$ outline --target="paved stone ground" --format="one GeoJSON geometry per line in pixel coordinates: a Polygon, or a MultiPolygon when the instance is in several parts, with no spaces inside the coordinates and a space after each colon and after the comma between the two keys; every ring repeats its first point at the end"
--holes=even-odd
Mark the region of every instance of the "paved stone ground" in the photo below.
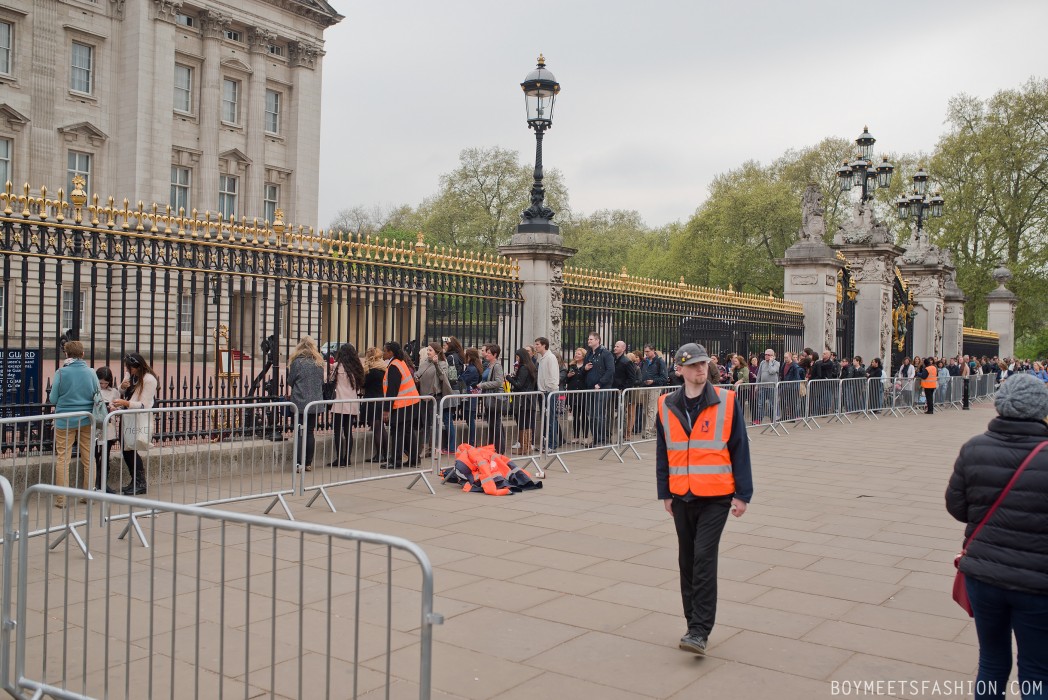
{"type": "Polygon", "coordinates": [[[960,444],[985,428],[994,411],[988,403],[968,410],[829,425],[814,432],[800,426],[784,437],[752,435],[756,497],[743,519],[730,518],[721,546],[718,622],[706,659],[676,649],[683,629],[672,521],[655,498],[653,447],[641,448],[642,461],[597,461],[595,452],[567,458],[571,475],[550,468],[544,490],[498,499],[439,486],[437,498],[415,492],[391,498],[396,482],[346,489],[334,496],[341,522],[352,527],[401,535],[421,543],[436,565],[437,610],[448,615],[435,634],[433,683],[436,697],[489,698],[798,698],[831,697],[834,680],[964,681],[974,677],[977,655],[973,625],[951,598],[952,566],[964,529],[944,511],[943,493],[960,444]]]}
{"type": "MultiPolygon", "coordinates": [[[[751,434],[756,496],[744,518],[730,518],[721,546],[718,622],[705,659],[676,649],[683,629],[672,521],[655,497],[653,445],[641,447],[642,460],[598,461],[596,453],[566,456],[572,474],[551,468],[543,490],[498,499],[436,484],[436,497],[399,479],[336,488],[330,494],[339,512],[304,508],[304,498],[289,499],[299,519],[403,536],[420,544],[435,565],[436,608],[447,620],[434,633],[433,678],[434,698],[774,698],[779,699],[832,697],[835,681],[963,682],[974,677],[977,652],[973,625],[950,598],[954,558],[963,530],[944,510],[943,492],[960,444],[985,428],[994,411],[988,403],[960,411],[830,425],[812,432],[798,425],[789,436],[751,434]]],[[[392,697],[417,697],[417,622],[394,623],[392,697]]],[[[385,657],[372,655],[362,673],[364,697],[381,697],[385,657]]],[[[384,566],[361,583],[384,590],[384,566]]],[[[881,689],[902,699],[919,694],[912,686],[881,689]]],[[[258,512],[256,502],[235,505],[236,510],[258,512]]],[[[278,615],[294,609],[289,601],[281,600],[278,615]]],[[[160,642],[149,655],[166,653],[160,642]]]]}

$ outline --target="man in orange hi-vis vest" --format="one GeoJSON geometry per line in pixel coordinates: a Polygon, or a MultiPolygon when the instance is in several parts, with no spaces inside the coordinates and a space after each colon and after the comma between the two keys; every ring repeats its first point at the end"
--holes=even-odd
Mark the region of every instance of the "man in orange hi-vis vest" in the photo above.
{"type": "Polygon", "coordinates": [[[674,360],[685,383],[679,390],[659,397],[656,425],[657,432],[656,475],[658,497],[673,517],[678,540],[681,593],[688,630],[679,643],[679,648],[704,656],[715,618],[717,598],[717,562],[719,542],[729,511],[737,517],[743,516],[753,493],[750,455],[744,420],[735,391],[714,386],[707,381],[709,356],[703,346],[690,343],[679,348],[674,360]]]}

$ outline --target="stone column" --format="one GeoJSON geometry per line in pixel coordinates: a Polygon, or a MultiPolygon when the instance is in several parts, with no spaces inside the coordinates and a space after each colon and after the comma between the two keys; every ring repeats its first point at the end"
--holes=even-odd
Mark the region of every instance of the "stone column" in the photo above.
{"type": "Polygon", "coordinates": [[[987,329],[999,333],[999,342],[998,357],[1003,358],[1012,358],[1014,351],[1014,314],[1017,301],[1017,296],[1005,287],[1012,277],[1011,273],[1002,261],[998,268],[993,273],[993,277],[998,283],[998,287],[987,295],[988,306],[987,319],[987,329]]]}
{"type": "Polygon", "coordinates": [[[915,355],[942,357],[946,288],[946,282],[954,268],[949,255],[928,240],[923,234],[919,238],[915,233],[902,256],[899,269],[913,296],[917,315],[914,322],[913,350],[915,355]]]}
{"type": "Polygon", "coordinates": [[[220,65],[220,43],[223,32],[231,23],[231,17],[214,11],[208,10],[201,13],[200,20],[203,43],[204,62],[202,68],[199,119],[201,159],[196,173],[197,183],[194,194],[195,208],[202,213],[206,210],[215,213],[218,207],[219,163],[218,165],[220,107],[222,83],[222,73],[220,65]]]}
{"type": "Polygon", "coordinates": [[[775,263],[784,268],[784,299],[802,303],[804,310],[804,345],[820,352],[824,349],[835,350],[837,338],[836,320],[837,316],[836,303],[837,274],[846,265],[830,247],[817,238],[805,238],[787,249],[784,257],[775,263]]]}
{"type": "MultiPolygon", "coordinates": [[[[55,56],[66,55],[63,43],[68,36],[60,29],[58,18],[59,5],[52,0],[35,0],[31,8],[32,24],[21,23],[19,30],[30,25],[32,29],[32,70],[28,66],[20,67],[28,79],[32,109],[27,138],[29,145],[30,156],[27,162],[18,163],[18,167],[27,177],[32,189],[38,191],[41,186],[49,187],[50,192],[57,193],[58,188],[65,188],[64,175],[59,183],[49,181],[54,173],[66,173],[66,153],[57,140],[56,101],[65,100],[67,85],[62,85],[58,72],[60,67],[64,71],[65,67],[55,56]]],[[[21,183],[15,182],[17,192],[21,183]]]]}
{"type": "Polygon", "coordinates": [[[882,239],[858,243],[844,243],[838,248],[851,266],[852,280],[859,291],[856,299],[854,347],[857,353],[867,360],[877,357],[881,358],[883,367],[888,368],[891,364],[893,289],[896,259],[904,249],[882,239]]]}
{"type": "Polygon", "coordinates": [[[523,344],[530,343],[534,338],[542,336],[550,339],[550,349],[557,357],[561,356],[563,310],[563,263],[578,251],[563,246],[563,239],[557,225],[550,223],[524,223],[519,225],[509,244],[499,247],[499,253],[518,262],[523,301],[523,344]]]}
{"type": "Polygon", "coordinates": [[[951,357],[963,354],[963,339],[964,305],[966,298],[963,292],[956,283],[956,270],[949,274],[946,286],[943,338],[943,347],[942,352],[944,357],[951,357]]]}
{"type": "Polygon", "coordinates": [[[266,55],[268,46],[274,38],[273,33],[261,28],[253,28],[248,34],[251,74],[248,92],[246,98],[247,111],[246,130],[247,135],[246,154],[252,163],[248,166],[242,213],[249,220],[256,217],[261,221],[263,217],[263,190],[265,178],[265,142],[264,137],[265,127],[266,55]]]}
{"type": "Polygon", "coordinates": [[[320,45],[292,41],[288,45],[289,64],[292,68],[293,82],[287,113],[289,118],[288,144],[293,144],[288,153],[288,161],[293,173],[290,179],[291,196],[282,191],[280,195],[290,220],[307,225],[318,225],[319,170],[316,155],[320,152],[322,64],[323,51],[320,45]]]}

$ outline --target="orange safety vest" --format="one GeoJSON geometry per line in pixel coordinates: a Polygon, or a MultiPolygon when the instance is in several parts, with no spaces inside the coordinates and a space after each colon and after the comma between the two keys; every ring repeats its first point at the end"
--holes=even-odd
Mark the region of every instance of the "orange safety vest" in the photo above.
{"type": "Polygon", "coordinates": [[[720,402],[703,409],[690,431],[666,405],[667,394],[660,396],[658,402],[667,450],[669,473],[668,483],[670,492],[676,495],[692,494],[703,497],[731,495],[735,493],[735,485],[730,457],[727,446],[733,423],[735,399],[735,391],[715,387],[720,402]]]}
{"type": "Polygon", "coordinates": [[[927,388],[933,389],[937,388],[937,367],[934,365],[929,365],[924,368],[927,372],[927,377],[921,381],[922,388],[929,389],[927,388]]]}
{"type": "MultiPolygon", "coordinates": [[[[475,478],[487,495],[500,496],[509,495],[510,488],[496,488],[494,481],[497,476],[506,476],[495,461],[494,447],[490,445],[477,448],[462,446],[457,451],[456,458],[461,461],[469,467],[475,478]]],[[[473,486],[467,482],[463,487],[463,491],[469,491],[473,486]]]]}
{"type": "Polygon", "coordinates": [[[392,359],[387,367],[383,380],[383,396],[387,395],[388,387],[388,366],[395,365],[398,369],[401,376],[401,381],[397,396],[392,405],[392,409],[398,409],[420,403],[419,392],[411,373],[404,362],[397,359],[392,359]]]}

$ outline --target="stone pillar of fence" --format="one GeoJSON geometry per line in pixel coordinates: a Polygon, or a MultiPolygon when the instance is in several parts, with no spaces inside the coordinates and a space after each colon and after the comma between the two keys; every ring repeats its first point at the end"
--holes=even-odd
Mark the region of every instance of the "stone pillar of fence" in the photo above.
{"type": "Polygon", "coordinates": [[[564,261],[573,256],[577,250],[563,246],[563,238],[555,224],[547,223],[521,223],[508,244],[499,247],[500,254],[516,261],[519,267],[518,277],[521,287],[522,305],[523,343],[529,343],[536,337],[544,336],[550,340],[550,349],[559,357],[561,353],[563,313],[563,273],[564,261]]]}
{"type": "Polygon", "coordinates": [[[954,269],[949,254],[929,242],[923,237],[919,240],[914,237],[904,252],[899,267],[900,272],[912,293],[917,313],[914,323],[913,351],[915,355],[941,357],[943,353],[943,333],[945,312],[946,282],[954,269]]]}
{"type": "Polygon", "coordinates": [[[943,349],[942,353],[944,357],[949,357],[961,355],[963,351],[963,331],[965,295],[956,283],[956,270],[949,274],[946,284],[943,338],[943,349]]]}
{"type": "Polygon", "coordinates": [[[1017,298],[1015,294],[1009,290],[1005,286],[1013,276],[1003,261],[993,272],[993,276],[999,286],[987,295],[988,306],[987,317],[987,329],[999,333],[998,355],[1002,358],[1009,358],[1013,356],[1014,350],[1014,320],[1017,298]]]}
{"type": "Polygon", "coordinates": [[[892,299],[896,258],[904,251],[901,247],[887,241],[886,237],[875,238],[870,235],[865,242],[842,243],[838,248],[851,266],[852,280],[859,291],[856,299],[854,344],[855,352],[865,358],[879,357],[886,366],[890,366],[892,354],[892,299]]]}
{"type": "Polygon", "coordinates": [[[829,246],[816,238],[803,238],[786,250],[784,258],[777,260],[777,264],[784,268],[784,298],[802,304],[804,308],[804,346],[820,351],[825,348],[835,350],[837,339],[837,273],[846,265],[829,246]]]}

